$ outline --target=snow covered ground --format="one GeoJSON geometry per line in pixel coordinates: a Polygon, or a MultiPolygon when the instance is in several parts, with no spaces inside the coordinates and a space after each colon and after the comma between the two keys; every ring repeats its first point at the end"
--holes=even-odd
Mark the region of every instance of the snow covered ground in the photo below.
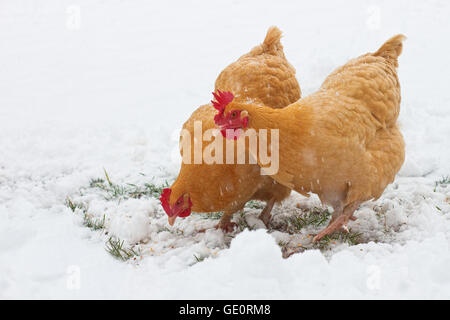
{"type": "Polygon", "coordinates": [[[291,298],[450,298],[450,184],[435,182],[450,174],[450,118],[449,61],[450,4],[446,1],[236,1],[67,1],[3,0],[0,6],[0,298],[291,298]],[[166,217],[155,198],[145,195],[139,199],[120,196],[144,188],[145,183],[157,186],[173,181],[178,171],[177,145],[179,129],[194,109],[210,100],[214,81],[223,68],[262,40],[270,25],[277,25],[284,33],[283,43],[287,57],[295,67],[304,95],[313,92],[333,69],[351,58],[376,49],[390,36],[401,32],[408,36],[399,70],[403,96],[400,120],[407,145],[407,159],[396,180],[378,201],[364,204],[357,213],[358,220],[350,225],[358,241],[338,239],[318,248],[311,245],[309,233],[318,230],[310,227],[289,233],[289,217],[298,216],[321,204],[316,198],[307,199],[294,195],[274,210],[274,228],[267,232],[256,218],[259,210],[248,206],[246,218],[236,216],[242,229],[230,236],[215,230],[199,233],[200,229],[213,226],[218,220],[198,215],[178,220],[174,227],[167,226],[166,217]],[[105,250],[109,237],[123,240],[125,250],[132,248],[137,255],[125,262],[115,259],[105,250]],[[113,197],[103,169],[115,185],[120,186],[113,197]],[[97,223],[102,230],[87,227],[88,222],[97,223]],[[285,260],[281,253],[299,251],[285,260]],[[70,209],[67,201],[79,208],[70,209]]]}

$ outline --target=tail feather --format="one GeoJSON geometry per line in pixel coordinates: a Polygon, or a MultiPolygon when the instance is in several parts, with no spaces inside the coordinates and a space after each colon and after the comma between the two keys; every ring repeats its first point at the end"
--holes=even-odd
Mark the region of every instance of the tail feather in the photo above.
{"type": "Polygon", "coordinates": [[[265,53],[278,56],[285,58],[284,52],[283,51],[283,47],[280,40],[282,36],[281,30],[277,26],[273,26],[268,29],[265,39],[262,44],[255,47],[251,50],[250,55],[256,56],[265,53]]]}
{"type": "Polygon", "coordinates": [[[384,58],[390,61],[397,67],[398,65],[398,57],[402,53],[403,45],[402,41],[406,40],[406,36],[400,34],[393,37],[384,43],[378,51],[373,54],[375,56],[379,56],[384,58]]]}
{"type": "Polygon", "coordinates": [[[268,30],[266,36],[262,45],[267,51],[277,50],[281,45],[281,44],[280,40],[282,36],[282,32],[279,28],[275,26],[271,26],[268,30]]]}

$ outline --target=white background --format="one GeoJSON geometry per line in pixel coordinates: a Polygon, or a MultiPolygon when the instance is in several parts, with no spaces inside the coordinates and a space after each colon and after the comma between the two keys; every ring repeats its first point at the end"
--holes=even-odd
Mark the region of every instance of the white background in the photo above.
{"type": "MultiPolygon", "coordinates": [[[[47,1],[1,0],[0,5],[0,298],[384,298],[450,298],[449,253],[450,225],[449,187],[441,187],[434,193],[434,182],[450,172],[449,9],[448,1],[163,1],[47,1]],[[105,167],[117,183],[143,182],[142,173],[157,183],[175,178],[180,164],[172,155],[176,151],[178,130],[195,108],[210,101],[215,79],[222,69],[263,40],[266,29],[275,24],[284,32],[283,43],[286,55],[295,68],[304,96],[314,92],[331,71],[351,58],[376,49],[391,36],[401,32],[407,36],[399,70],[403,98],[400,121],[407,145],[407,159],[395,182],[375,204],[369,204],[357,213],[360,223],[353,228],[368,235],[366,242],[356,246],[339,244],[326,254],[313,249],[284,260],[276,241],[286,236],[276,233],[269,235],[263,230],[242,232],[230,243],[216,231],[199,236],[190,226],[201,218],[185,219],[179,223],[188,230],[185,239],[175,238],[170,232],[156,233],[152,226],[165,224],[165,218],[156,200],[130,201],[120,204],[97,201],[93,208],[94,213],[107,212],[110,232],[130,242],[150,239],[146,251],[156,241],[157,255],[145,254],[139,263],[125,263],[114,260],[104,249],[105,237],[82,226],[80,219],[63,205],[67,195],[73,195],[92,178],[102,176],[105,167]],[[373,205],[386,206],[386,222],[376,220],[373,205]],[[199,252],[212,257],[194,265],[193,255],[199,252]],[[388,224],[389,234],[382,232],[388,224]]],[[[293,207],[300,198],[294,195],[283,207],[293,207]]]]}

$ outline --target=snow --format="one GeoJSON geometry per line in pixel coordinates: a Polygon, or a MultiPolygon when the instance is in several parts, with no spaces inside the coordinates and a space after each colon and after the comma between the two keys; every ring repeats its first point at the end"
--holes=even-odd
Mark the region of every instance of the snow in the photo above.
{"type": "Polygon", "coordinates": [[[274,5],[273,1],[192,2],[102,1],[5,1],[0,5],[0,298],[134,298],[207,299],[396,298],[450,298],[450,277],[447,271],[450,264],[450,185],[434,185],[442,177],[450,174],[450,92],[447,88],[450,71],[448,42],[450,3],[438,0],[416,3],[408,1],[284,1],[274,5]],[[90,178],[104,177],[105,168],[112,181],[118,185],[172,182],[179,170],[178,134],[182,124],[195,108],[210,101],[214,80],[223,68],[261,41],[269,25],[277,25],[284,32],[283,43],[287,57],[295,67],[304,96],[315,91],[331,70],[356,56],[375,49],[393,34],[404,33],[407,37],[399,71],[403,97],[400,121],[407,145],[406,161],[396,180],[377,201],[363,204],[349,228],[361,234],[361,243],[354,246],[340,240],[322,250],[314,249],[308,236],[319,229],[310,227],[290,235],[283,224],[292,214],[320,206],[317,197],[305,198],[296,194],[274,209],[273,225],[280,227],[268,232],[257,218],[260,209],[246,208],[246,218],[234,217],[243,226],[230,236],[212,228],[218,221],[197,215],[179,220],[171,228],[157,200],[151,197],[106,200],[101,190],[89,187],[90,178]],[[111,235],[140,251],[140,256],[125,262],[114,259],[105,249],[105,243],[111,235]],[[105,231],[94,231],[84,226],[82,209],[71,210],[64,204],[68,196],[73,201],[88,204],[88,213],[95,219],[105,218],[105,231]],[[283,259],[281,242],[297,253],[283,259]]]}

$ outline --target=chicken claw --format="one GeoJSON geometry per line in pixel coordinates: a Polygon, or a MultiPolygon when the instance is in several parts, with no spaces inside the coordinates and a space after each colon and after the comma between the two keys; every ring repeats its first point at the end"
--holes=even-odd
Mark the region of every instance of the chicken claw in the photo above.
{"type": "Polygon", "coordinates": [[[236,227],[238,227],[238,225],[236,223],[232,222],[229,222],[225,223],[221,223],[217,224],[215,228],[217,229],[221,229],[224,233],[229,233],[233,232],[236,227]]]}
{"type": "Polygon", "coordinates": [[[356,202],[349,205],[344,209],[343,213],[333,219],[327,227],[313,238],[313,242],[319,241],[324,237],[333,233],[341,229],[348,233],[350,233],[348,229],[347,224],[350,220],[354,221],[357,219],[352,215],[359,206],[360,202],[356,202]]]}
{"type": "Polygon", "coordinates": [[[322,231],[313,238],[313,242],[317,242],[321,240],[324,237],[333,233],[337,231],[345,226],[348,219],[344,216],[340,216],[335,219],[335,221],[330,224],[322,231]]]}

